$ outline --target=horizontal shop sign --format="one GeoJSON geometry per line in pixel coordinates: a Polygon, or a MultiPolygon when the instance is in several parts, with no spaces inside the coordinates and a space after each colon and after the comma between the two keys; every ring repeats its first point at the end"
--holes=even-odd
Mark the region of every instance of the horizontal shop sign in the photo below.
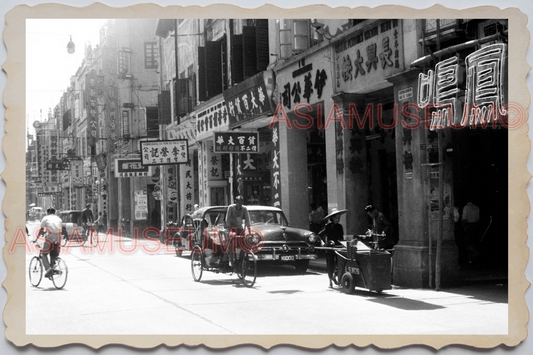
{"type": "Polygon", "coordinates": [[[43,193],[38,193],[37,195],[38,197],[42,197],[54,195],[57,193],[49,192],[41,192],[43,193]]]}
{"type": "Polygon", "coordinates": [[[141,148],[141,159],[142,165],[163,165],[184,164],[188,163],[189,159],[188,141],[184,139],[177,139],[175,140],[168,140],[146,141],[140,142],[141,148]]]}
{"type": "Polygon", "coordinates": [[[259,147],[259,136],[258,132],[236,132],[233,131],[229,132],[214,132],[214,153],[258,153],[259,147]]]}
{"type": "Polygon", "coordinates": [[[438,146],[437,143],[434,143],[430,144],[420,144],[420,149],[424,150],[433,149],[437,149],[438,146]]]}
{"type": "Polygon", "coordinates": [[[115,159],[115,163],[114,176],[118,178],[119,177],[140,177],[149,176],[150,170],[149,166],[142,166],[141,159],[137,158],[119,158],[115,159]]]}
{"type": "Polygon", "coordinates": [[[57,161],[49,160],[48,162],[47,160],[46,166],[47,170],[53,171],[60,170],[70,170],[70,162],[67,160],[57,161]]]}

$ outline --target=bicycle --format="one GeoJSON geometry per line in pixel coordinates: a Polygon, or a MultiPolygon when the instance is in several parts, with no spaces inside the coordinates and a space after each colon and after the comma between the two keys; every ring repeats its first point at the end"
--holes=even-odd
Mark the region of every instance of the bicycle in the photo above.
{"type": "MultiPolygon", "coordinates": [[[[52,281],[56,289],[62,289],[65,285],[67,280],[68,274],[68,269],[66,264],[59,256],[53,257],[50,254],[50,259],[52,270],[52,275],[48,277],[52,280],[52,281]]],[[[40,250],[39,255],[32,257],[29,267],[29,276],[30,282],[32,286],[37,287],[40,283],[42,279],[43,273],[43,263],[42,259],[44,255],[42,249],[43,245],[38,243],[38,247],[40,250]]],[[[36,243],[36,241],[32,241],[32,243],[36,243]]]]}
{"type": "Polygon", "coordinates": [[[98,233],[94,223],[87,223],[85,229],[84,233],[85,235],[85,241],[89,240],[91,245],[95,247],[98,245],[98,233]]]}

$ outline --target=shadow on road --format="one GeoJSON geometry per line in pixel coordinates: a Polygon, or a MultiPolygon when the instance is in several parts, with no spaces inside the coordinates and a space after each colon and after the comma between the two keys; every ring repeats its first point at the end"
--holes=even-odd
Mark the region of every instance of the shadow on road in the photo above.
{"type": "MultiPolygon", "coordinates": [[[[404,310],[415,310],[419,311],[430,310],[442,309],[446,307],[433,304],[418,300],[411,299],[389,295],[384,294],[378,295],[374,293],[361,291],[361,293],[368,297],[371,295],[375,298],[367,299],[368,301],[384,305],[393,307],[404,310]]],[[[358,291],[353,294],[357,295],[358,291]]]]}

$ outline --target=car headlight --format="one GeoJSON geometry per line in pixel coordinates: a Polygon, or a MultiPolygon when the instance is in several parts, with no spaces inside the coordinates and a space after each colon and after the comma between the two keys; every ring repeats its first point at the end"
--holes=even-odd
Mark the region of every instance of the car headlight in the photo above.
{"type": "Polygon", "coordinates": [[[307,233],[307,237],[310,243],[314,243],[316,242],[318,238],[316,234],[312,232],[311,231],[308,235],[307,233]]]}
{"type": "Polygon", "coordinates": [[[253,233],[254,234],[249,234],[248,240],[251,245],[259,243],[261,239],[257,234],[253,233]]]}

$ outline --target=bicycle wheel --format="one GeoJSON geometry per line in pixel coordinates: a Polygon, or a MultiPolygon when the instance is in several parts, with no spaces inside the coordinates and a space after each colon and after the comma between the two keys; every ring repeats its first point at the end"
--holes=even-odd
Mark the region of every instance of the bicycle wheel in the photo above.
{"type": "Polygon", "coordinates": [[[191,269],[193,278],[196,282],[200,281],[202,276],[204,264],[204,260],[202,251],[201,250],[197,245],[193,250],[191,256],[191,269]]]}
{"type": "Polygon", "coordinates": [[[244,254],[241,259],[240,274],[240,278],[242,279],[243,283],[246,287],[251,287],[255,284],[257,273],[257,262],[253,253],[250,252],[249,254],[244,254]]]}
{"type": "Polygon", "coordinates": [[[98,234],[96,230],[92,229],[90,232],[91,243],[93,247],[96,247],[98,244],[98,234]]]}
{"type": "Polygon", "coordinates": [[[67,280],[68,274],[68,269],[66,263],[59,257],[55,259],[55,264],[53,268],[53,272],[52,279],[54,286],[58,289],[62,289],[65,285],[67,280]]]}
{"type": "Polygon", "coordinates": [[[42,279],[43,273],[43,266],[40,257],[35,256],[31,259],[29,267],[29,276],[30,282],[32,286],[37,287],[42,279]]]}

